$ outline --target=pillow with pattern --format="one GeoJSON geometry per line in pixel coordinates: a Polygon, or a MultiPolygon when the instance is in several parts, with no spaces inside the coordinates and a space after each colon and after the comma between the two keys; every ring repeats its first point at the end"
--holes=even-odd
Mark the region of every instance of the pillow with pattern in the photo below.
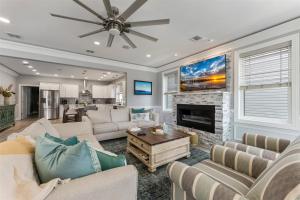
{"type": "Polygon", "coordinates": [[[131,113],[131,121],[150,121],[150,113],[131,113]]]}

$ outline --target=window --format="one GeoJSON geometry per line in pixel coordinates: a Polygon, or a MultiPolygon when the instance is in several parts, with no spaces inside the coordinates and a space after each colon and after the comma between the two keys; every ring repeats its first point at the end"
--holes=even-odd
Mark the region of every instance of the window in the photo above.
{"type": "Polygon", "coordinates": [[[239,65],[239,83],[240,117],[262,121],[267,121],[288,123],[291,119],[291,51],[291,43],[284,43],[253,51],[240,54],[239,65]]]}
{"type": "Polygon", "coordinates": [[[171,111],[173,108],[173,95],[178,92],[178,70],[174,71],[173,71],[166,73],[163,74],[163,89],[164,87],[163,94],[163,104],[164,110],[171,111]]]}

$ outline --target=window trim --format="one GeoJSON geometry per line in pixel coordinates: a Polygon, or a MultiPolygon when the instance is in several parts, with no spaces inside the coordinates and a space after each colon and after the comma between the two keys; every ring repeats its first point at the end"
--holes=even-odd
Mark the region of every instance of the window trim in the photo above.
{"type": "Polygon", "coordinates": [[[177,94],[179,92],[180,76],[179,72],[179,68],[176,68],[162,72],[162,104],[163,112],[171,112],[174,110],[172,109],[167,109],[166,106],[166,95],[171,94],[177,94]],[[167,86],[167,84],[166,80],[165,75],[173,72],[176,72],[177,70],[178,76],[178,84],[177,91],[171,91],[167,92],[166,90],[167,86]]]}
{"type": "Polygon", "coordinates": [[[234,115],[234,122],[237,123],[249,124],[263,126],[280,128],[293,129],[300,130],[300,96],[299,98],[300,92],[299,79],[300,75],[299,64],[299,59],[300,55],[299,50],[299,33],[286,36],[265,42],[259,44],[255,44],[238,50],[234,52],[234,115]],[[291,76],[291,83],[292,85],[290,89],[291,93],[289,99],[290,100],[289,107],[289,113],[291,118],[289,122],[282,120],[276,120],[268,118],[250,117],[244,116],[243,109],[243,104],[241,100],[240,79],[239,75],[240,73],[240,57],[250,52],[254,52],[261,49],[282,44],[289,42],[291,45],[291,71],[293,72],[291,76]]]}

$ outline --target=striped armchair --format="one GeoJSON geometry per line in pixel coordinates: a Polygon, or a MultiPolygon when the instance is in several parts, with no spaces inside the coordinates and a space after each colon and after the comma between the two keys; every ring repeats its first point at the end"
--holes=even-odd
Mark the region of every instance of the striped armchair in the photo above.
{"type": "Polygon", "coordinates": [[[172,188],[171,199],[176,200],[271,200],[288,200],[300,198],[300,137],[290,144],[290,141],[256,135],[245,134],[243,144],[231,142],[225,143],[224,146],[214,145],[211,150],[211,159],[202,161],[193,166],[189,166],[183,163],[177,162],[170,163],[167,168],[167,172],[172,184],[172,188]]]}

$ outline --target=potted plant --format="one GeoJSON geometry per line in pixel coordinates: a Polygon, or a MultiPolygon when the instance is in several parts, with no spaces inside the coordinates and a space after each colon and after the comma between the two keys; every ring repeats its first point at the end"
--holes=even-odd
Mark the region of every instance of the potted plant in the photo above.
{"type": "Polygon", "coordinates": [[[9,87],[5,89],[1,86],[0,87],[0,93],[4,98],[4,103],[5,105],[9,105],[10,103],[10,97],[14,94],[16,93],[12,91],[11,90],[13,85],[11,85],[13,84],[9,85],[9,87]]]}

